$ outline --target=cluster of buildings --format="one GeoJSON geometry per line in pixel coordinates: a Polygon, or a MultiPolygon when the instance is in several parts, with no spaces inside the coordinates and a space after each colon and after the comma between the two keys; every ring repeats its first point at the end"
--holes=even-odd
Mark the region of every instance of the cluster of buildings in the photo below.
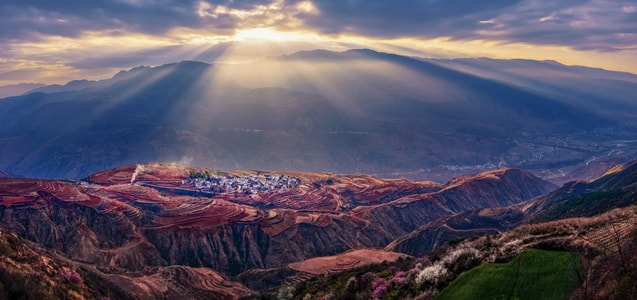
{"type": "Polygon", "coordinates": [[[197,189],[201,191],[220,193],[229,192],[237,192],[247,194],[252,194],[258,192],[262,192],[274,190],[282,190],[284,191],[297,186],[300,184],[300,180],[296,178],[285,175],[252,175],[244,176],[201,174],[194,174],[182,181],[182,185],[192,185],[197,189]]]}
{"type": "Polygon", "coordinates": [[[493,163],[488,162],[488,163],[472,165],[445,165],[439,166],[443,169],[453,171],[477,170],[490,170],[499,168],[499,166],[493,163]]]}

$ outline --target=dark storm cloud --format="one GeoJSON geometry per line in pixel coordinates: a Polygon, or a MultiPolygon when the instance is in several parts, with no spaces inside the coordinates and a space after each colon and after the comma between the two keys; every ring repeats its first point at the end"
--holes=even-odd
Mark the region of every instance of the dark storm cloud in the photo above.
{"type": "Polygon", "coordinates": [[[458,40],[469,39],[479,39],[549,45],[563,45],[582,50],[618,50],[636,46],[637,14],[635,0],[597,0],[587,1],[575,0],[553,1],[531,0],[508,0],[486,1],[458,0],[389,1],[377,0],[315,0],[314,4],[321,11],[319,15],[309,15],[302,16],[309,27],[317,28],[324,33],[341,33],[345,32],[369,36],[386,37],[414,37],[425,38],[448,37],[458,40]]]}
{"type": "Polygon", "coordinates": [[[109,30],[155,34],[160,35],[173,28],[180,27],[199,29],[205,28],[213,33],[235,28],[238,20],[233,15],[225,14],[200,16],[198,13],[201,3],[209,3],[214,7],[218,5],[231,5],[238,8],[247,9],[269,1],[229,1],[159,0],[126,0],[94,1],[79,0],[63,1],[39,0],[3,0],[0,6],[0,39],[15,39],[22,40],[32,38],[35,34],[54,35],[70,37],[74,37],[85,31],[96,31],[109,30]]]}
{"type": "Polygon", "coordinates": [[[0,6],[0,41],[30,40],[39,35],[54,35],[74,37],[86,31],[108,31],[112,34],[135,32],[156,35],[161,35],[174,28],[181,27],[206,30],[211,34],[232,34],[233,30],[241,26],[277,26],[281,28],[294,29],[295,19],[308,29],[330,34],[347,33],[371,37],[392,38],[403,37],[426,38],[447,37],[457,40],[469,40],[478,39],[535,44],[568,46],[576,49],[610,51],[635,47],[637,28],[637,4],[632,0],[569,0],[555,1],[533,0],[497,0],[491,1],[457,0],[311,0],[319,13],[293,10],[294,5],[307,0],[205,0],[113,0],[97,1],[77,0],[63,1],[41,0],[3,0],[0,6]],[[261,5],[267,6],[277,2],[279,11],[265,10],[255,14],[235,14],[228,10],[236,9],[247,12],[261,5]],[[228,9],[214,11],[219,4],[228,9]],[[201,14],[202,2],[206,11],[201,14]]]}
{"type": "Polygon", "coordinates": [[[410,36],[433,37],[452,35],[464,36],[471,32],[479,21],[491,18],[512,7],[522,0],[505,0],[487,1],[457,0],[437,1],[433,0],[415,1],[359,0],[340,1],[336,0],[315,0],[314,4],[321,12],[320,16],[307,15],[307,24],[329,33],[337,33],[345,31],[357,32],[362,34],[388,37],[403,36],[410,36]]]}
{"type": "Polygon", "coordinates": [[[505,30],[499,37],[504,40],[536,44],[555,45],[564,45],[580,50],[615,51],[637,46],[637,7],[635,1],[581,1],[561,2],[553,5],[555,7],[543,6],[543,1],[527,1],[526,5],[520,6],[498,17],[496,23],[505,30]]]}

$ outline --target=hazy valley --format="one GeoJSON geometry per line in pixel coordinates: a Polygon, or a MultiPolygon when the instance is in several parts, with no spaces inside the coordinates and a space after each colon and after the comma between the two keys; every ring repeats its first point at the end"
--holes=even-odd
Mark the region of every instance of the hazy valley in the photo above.
{"type": "Polygon", "coordinates": [[[172,162],[225,169],[247,169],[313,171],[374,174],[381,177],[444,182],[457,175],[508,167],[525,168],[557,184],[600,175],[605,169],[634,157],[637,132],[635,117],[637,113],[633,98],[637,85],[637,76],[632,74],[566,66],[547,61],[470,59],[462,60],[426,60],[366,50],[335,52],[316,50],[267,59],[248,64],[212,64],[184,62],[156,67],[142,67],[120,72],[111,79],[98,81],[75,81],[63,86],[41,87],[21,96],[0,100],[0,118],[4,121],[0,133],[0,170],[28,177],[79,178],[103,169],[144,162],[172,162]]]}
{"type": "Polygon", "coordinates": [[[0,91],[19,95],[0,99],[0,298],[121,299],[452,299],[468,294],[478,298],[561,299],[627,299],[637,297],[635,249],[636,232],[637,141],[637,75],[562,64],[552,61],[476,59],[425,59],[360,49],[337,52],[324,50],[302,51],[237,64],[185,61],[153,67],[138,66],[103,80],[76,80],[63,85],[12,85],[0,91]]]}
{"type": "Polygon", "coordinates": [[[574,1],[477,1],[197,0],[175,1],[133,0],[69,1],[3,0],[0,7],[0,299],[121,300],[189,299],[275,300],[418,300],[475,299],[558,300],[637,299],[637,5],[634,0],[574,1]]]}

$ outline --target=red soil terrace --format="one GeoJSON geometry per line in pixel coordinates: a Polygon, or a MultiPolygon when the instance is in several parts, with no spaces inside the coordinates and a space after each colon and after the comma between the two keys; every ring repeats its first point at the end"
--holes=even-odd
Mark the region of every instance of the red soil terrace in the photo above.
{"type": "Polygon", "coordinates": [[[286,175],[297,179],[301,182],[296,186],[288,189],[272,190],[247,194],[233,192],[205,193],[184,182],[192,171],[216,171],[208,169],[195,169],[167,164],[148,164],[122,167],[97,173],[88,177],[88,181],[66,181],[4,178],[0,180],[0,206],[25,206],[42,207],[57,202],[91,207],[102,212],[120,212],[131,218],[139,218],[145,209],[156,206],[153,222],[155,227],[183,227],[208,228],[230,223],[259,224],[267,234],[276,235],[295,224],[306,223],[318,226],[328,226],[334,219],[350,214],[354,208],[385,203],[408,195],[431,192],[441,188],[438,184],[427,182],[416,183],[403,180],[385,180],[366,175],[340,175],[325,173],[234,171],[223,173],[234,176],[267,175],[286,175]]]}
{"type": "Polygon", "coordinates": [[[380,250],[368,249],[362,249],[346,252],[335,256],[319,257],[293,263],[287,266],[292,269],[317,275],[339,272],[367,265],[381,263],[384,261],[392,262],[397,260],[402,257],[408,257],[408,255],[400,253],[380,250]]]}

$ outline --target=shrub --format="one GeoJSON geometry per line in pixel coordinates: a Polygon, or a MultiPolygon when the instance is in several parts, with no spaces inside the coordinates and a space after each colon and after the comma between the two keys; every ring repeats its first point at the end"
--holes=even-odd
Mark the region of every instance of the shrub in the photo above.
{"type": "Polygon", "coordinates": [[[406,277],[407,273],[403,271],[398,271],[394,276],[392,280],[392,284],[393,283],[401,285],[407,282],[407,278],[406,277]]]}
{"type": "Polygon", "coordinates": [[[61,276],[63,280],[67,281],[68,283],[77,284],[81,283],[82,282],[82,278],[81,277],[78,273],[73,270],[67,269],[65,269],[60,272],[60,276],[61,276]]]}
{"type": "Polygon", "coordinates": [[[426,267],[420,271],[416,278],[416,283],[437,283],[441,277],[446,276],[448,272],[441,262],[437,262],[432,265],[427,267],[426,267]]]}
{"type": "Polygon", "coordinates": [[[375,299],[380,299],[384,296],[388,289],[388,285],[387,281],[383,278],[376,278],[372,283],[372,290],[373,288],[372,297],[375,299]]]}

